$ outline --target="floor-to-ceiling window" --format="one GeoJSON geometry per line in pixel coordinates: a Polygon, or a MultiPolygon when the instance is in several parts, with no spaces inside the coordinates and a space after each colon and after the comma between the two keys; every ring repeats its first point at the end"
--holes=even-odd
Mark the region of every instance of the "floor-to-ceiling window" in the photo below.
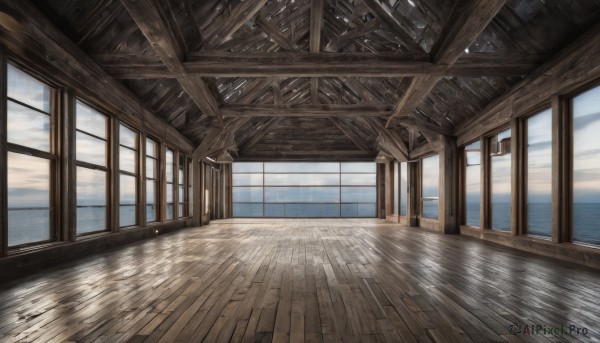
{"type": "Polygon", "coordinates": [[[178,170],[178,217],[184,217],[186,210],[185,208],[187,204],[185,197],[185,184],[187,176],[186,161],[186,157],[180,154],[179,153],[178,170]]]}
{"type": "Polygon", "coordinates": [[[154,222],[158,220],[159,212],[159,158],[159,147],[158,143],[148,137],[146,140],[146,209],[146,222],[154,222]]]}
{"type": "Polygon", "coordinates": [[[464,193],[465,199],[465,224],[471,226],[478,227],[480,226],[481,180],[481,144],[479,140],[465,147],[465,195],[464,193]]]}
{"type": "Polygon", "coordinates": [[[80,101],[76,102],[76,178],[77,182],[76,191],[77,215],[76,228],[77,234],[83,234],[92,232],[108,230],[107,196],[108,164],[107,159],[108,141],[108,118],[80,101]]]}
{"type": "Polygon", "coordinates": [[[511,231],[511,186],[511,155],[510,148],[511,130],[509,129],[492,136],[489,140],[491,149],[491,180],[490,184],[491,188],[491,227],[496,230],[507,231],[511,231]]]}
{"type": "Polygon", "coordinates": [[[376,168],[375,163],[301,162],[284,163],[280,162],[267,162],[263,163],[233,163],[233,217],[374,217],[376,209],[376,168]]]}
{"type": "Polygon", "coordinates": [[[193,216],[193,208],[194,204],[193,191],[193,163],[191,158],[187,158],[187,190],[188,190],[186,194],[187,208],[187,216],[189,217],[193,216]]]}
{"type": "Polygon", "coordinates": [[[174,219],[174,200],[175,186],[174,182],[175,168],[174,151],[171,149],[167,149],[166,152],[165,162],[166,166],[166,219],[170,220],[174,219]]]}
{"type": "Polygon", "coordinates": [[[548,109],[532,116],[527,119],[527,150],[526,148],[527,168],[527,233],[531,235],[550,237],[552,230],[552,111],[548,109]]]}
{"type": "Polygon", "coordinates": [[[119,195],[119,223],[121,227],[137,225],[137,186],[138,164],[138,134],[121,123],[119,133],[119,169],[120,179],[119,186],[120,190],[119,195]]]}
{"type": "Polygon", "coordinates": [[[438,219],[439,189],[439,155],[435,155],[422,159],[422,200],[421,204],[422,212],[422,217],[430,219],[438,219]]]}
{"type": "Polygon", "coordinates": [[[399,186],[400,171],[399,173],[399,162],[393,162],[393,178],[392,182],[393,188],[393,200],[392,213],[395,215],[399,215],[400,202],[399,195],[400,191],[399,186]]]}
{"type": "Polygon", "coordinates": [[[52,205],[51,168],[54,158],[53,148],[51,138],[53,134],[52,129],[51,101],[53,89],[46,84],[34,78],[11,64],[7,65],[7,140],[8,144],[7,161],[8,239],[9,247],[51,240],[55,239],[52,221],[52,205]]]}
{"type": "Polygon", "coordinates": [[[600,104],[600,87],[595,87],[573,98],[572,108],[573,118],[573,241],[594,244],[600,244],[600,189],[600,104]]]}

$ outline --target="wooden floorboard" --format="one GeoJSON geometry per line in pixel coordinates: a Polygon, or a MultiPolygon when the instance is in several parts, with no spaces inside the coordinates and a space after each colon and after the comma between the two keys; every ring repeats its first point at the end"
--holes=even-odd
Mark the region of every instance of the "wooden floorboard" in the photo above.
{"type": "Polygon", "coordinates": [[[255,219],[218,220],[207,226],[183,230],[71,262],[31,276],[0,285],[0,342],[7,342],[323,342],[600,342],[600,272],[583,267],[455,235],[443,235],[422,229],[401,227],[377,220],[255,219]],[[529,326],[529,334],[513,334],[516,325],[529,326]],[[579,335],[570,333],[570,324],[580,329],[579,335]],[[554,327],[564,328],[564,332],[542,331],[554,327]],[[539,326],[540,331],[531,331],[531,325],[539,326]],[[587,336],[580,334],[586,328],[587,336]]]}

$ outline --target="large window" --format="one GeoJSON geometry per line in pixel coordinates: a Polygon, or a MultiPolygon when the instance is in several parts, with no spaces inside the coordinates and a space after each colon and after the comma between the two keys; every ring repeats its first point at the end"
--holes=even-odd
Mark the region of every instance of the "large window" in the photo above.
{"type": "Polygon", "coordinates": [[[52,116],[50,112],[52,95],[52,88],[25,73],[9,63],[7,69],[7,134],[8,148],[7,159],[8,229],[8,246],[12,247],[55,239],[52,223],[51,198],[52,194],[51,181],[51,168],[54,157],[51,141],[52,116]]]}
{"type": "Polygon", "coordinates": [[[119,158],[120,180],[119,184],[120,192],[120,202],[119,207],[120,211],[120,227],[137,225],[136,215],[137,203],[137,186],[138,164],[138,134],[121,124],[119,135],[119,158]]]}
{"type": "Polygon", "coordinates": [[[511,231],[511,225],[511,155],[510,148],[511,130],[507,129],[490,138],[491,156],[491,228],[504,231],[511,231]]]}
{"type": "Polygon", "coordinates": [[[186,190],[185,184],[187,176],[186,161],[186,157],[180,154],[179,153],[178,174],[178,217],[184,217],[186,210],[187,202],[185,190],[186,190]]]}
{"type": "Polygon", "coordinates": [[[481,177],[481,144],[479,140],[465,147],[465,217],[465,224],[470,226],[479,227],[480,225],[480,213],[481,177]]]}
{"type": "Polygon", "coordinates": [[[407,199],[408,183],[407,166],[408,166],[407,162],[401,162],[400,165],[400,195],[399,199],[400,209],[400,216],[407,216],[407,199]]]}
{"type": "Polygon", "coordinates": [[[187,211],[187,216],[189,217],[193,216],[193,206],[194,202],[193,195],[193,168],[192,159],[188,157],[187,162],[187,170],[188,174],[187,183],[187,188],[188,192],[186,194],[186,199],[188,206],[187,211]]]}
{"type": "Polygon", "coordinates": [[[422,216],[425,218],[434,219],[438,219],[439,189],[439,155],[435,155],[422,159],[422,216]]]}
{"type": "Polygon", "coordinates": [[[531,235],[550,237],[552,230],[552,115],[552,111],[549,109],[531,116],[527,120],[527,233],[531,235]]]}
{"type": "Polygon", "coordinates": [[[76,173],[77,185],[76,190],[77,214],[76,229],[78,234],[107,230],[107,179],[108,175],[107,158],[108,118],[78,100],[76,106],[76,173]]]}
{"type": "Polygon", "coordinates": [[[579,95],[573,99],[572,109],[573,113],[573,241],[595,244],[600,244],[600,136],[600,105],[598,101],[600,97],[600,87],[596,87],[579,95]]]}
{"type": "Polygon", "coordinates": [[[313,163],[233,163],[233,213],[235,217],[374,217],[376,209],[376,196],[375,179],[376,167],[374,163],[313,163]]]}
{"type": "Polygon", "coordinates": [[[146,222],[154,222],[158,220],[159,206],[159,178],[158,174],[159,168],[159,147],[158,143],[151,139],[147,138],[146,141],[146,211],[146,222]]]}
{"type": "Polygon", "coordinates": [[[170,220],[174,219],[174,191],[175,187],[174,180],[175,170],[174,155],[174,151],[170,149],[167,149],[166,154],[166,208],[166,219],[170,220]]]}
{"type": "Polygon", "coordinates": [[[400,204],[399,195],[400,190],[399,189],[399,177],[400,179],[399,170],[399,163],[394,161],[393,166],[394,171],[393,174],[393,178],[392,182],[393,186],[393,204],[392,213],[396,215],[400,214],[399,213],[400,204]]]}

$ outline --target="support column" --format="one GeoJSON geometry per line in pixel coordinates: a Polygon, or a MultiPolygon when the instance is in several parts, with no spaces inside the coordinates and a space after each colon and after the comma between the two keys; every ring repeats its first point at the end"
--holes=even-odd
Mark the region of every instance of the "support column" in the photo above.
{"type": "Polygon", "coordinates": [[[491,185],[491,181],[490,177],[491,173],[490,147],[489,140],[485,137],[481,137],[480,164],[481,162],[480,169],[480,229],[491,229],[491,199],[490,195],[491,185]]]}
{"type": "Polygon", "coordinates": [[[552,241],[556,243],[569,242],[571,239],[570,234],[570,230],[572,214],[572,190],[570,185],[572,170],[570,154],[570,146],[572,130],[569,118],[568,107],[566,100],[558,96],[553,96],[551,100],[552,112],[552,241]]]}
{"type": "Polygon", "coordinates": [[[0,256],[6,256],[8,249],[8,218],[7,184],[7,105],[6,99],[7,95],[7,59],[6,48],[2,45],[0,45],[0,76],[0,100],[0,125],[0,195],[0,256]]]}
{"type": "Polygon", "coordinates": [[[377,189],[377,217],[380,219],[386,219],[386,205],[385,182],[385,163],[376,163],[377,171],[376,175],[377,181],[376,185],[377,189]]]}
{"type": "Polygon", "coordinates": [[[119,193],[120,189],[119,154],[119,120],[112,116],[110,119],[111,126],[110,145],[110,177],[112,182],[109,183],[110,187],[110,200],[111,198],[109,214],[110,220],[110,231],[115,232],[120,232],[120,223],[119,219],[120,207],[119,209],[120,201],[119,193]]]}
{"type": "Polygon", "coordinates": [[[406,167],[407,174],[406,177],[406,181],[408,184],[406,198],[406,217],[408,220],[408,226],[413,227],[419,226],[419,209],[418,207],[419,203],[418,184],[419,176],[419,172],[418,163],[414,162],[407,162],[406,167]]]}
{"type": "Polygon", "coordinates": [[[201,170],[202,166],[200,158],[197,154],[192,154],[192,172],[193,176],[192,185],[192,195],[193,207],[192,226],[202,226],[201,220],[202,214],[204,212],[203,189],[202,174],[201,170]]]}
{"type": "Polygon", "coordinates": [[[440,182],[438,209],[439,217],[439,230],[445,233],[450,234],[458,233],[458,162],[458,151],[455,137],[446,136],[440,135],[439,139],[441,143],[441,147],[439,156],[440,182]]]}
{"type": "Polygon", "coordinates": [[[393,203],[393,196],[394,186],[395,182],[393,178],[393,163],[397,163],[394,161],[387,161],[382,165],[384,165],[385,175],[384,180],[385,202],[385,218],[393,213],[393,206],[396,206],[393,203]]]}
{"type": "Polygon", "coordinates": [[[73,89],[63,89],[62,94],[60,116],[59,140],[60,164],[60,186],[61,192],[59,200],[60,208],[57,212],[60,217],[61,227],[58,231],[58,240],[63,240],[74,241],[76,238],[76,183],[75,148],[75,111],[76,101],[73,89]]]}
{"type": "Polygon", "coordinates": [[[511,200],[511,235],[519,235],[524,233],[523,219],[524,215],[524,209],[526,205],[523,201],[524,180],[522,159],[523,155],[522,150],[519,150],[523,142],[524,142],[522,124],[519,119],[513,118],[511,121],[511,200]]]}
{"type": "Polygon", "coordinates": [[[138,225],[143,227],[147,226],[146,203],[146,135],[143,131],[137,136],[139,137],[138,144],[139,148],[138,151],[139,161],[137,185],[138,186],[137,199],[137,204],[136,211],[138,220],[137,221],[138,225]]]}

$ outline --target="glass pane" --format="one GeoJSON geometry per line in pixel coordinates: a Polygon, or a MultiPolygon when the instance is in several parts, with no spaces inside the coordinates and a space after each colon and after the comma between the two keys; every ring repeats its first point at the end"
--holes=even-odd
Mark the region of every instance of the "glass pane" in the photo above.
{"type": "Polygon", "coordinates": [[[120,125],[119,136],[119,141],[120,145],[126,146],[131,148],[135,150],[137,150],[137,146],[138,134],[130,129],[123,125],[120,125]]]}
{"type": "Polygon", "coordinates": [[[30,109],[8,100],[7,103],[7,138],[9,142],[36,149],[48,152],[50,151],[50,133],[51,127],[50,116],[30,109]]]}
{"type": "Polygon", "coordinates": [[[438,197],[439,191],[439,156],[435,155],[422,160],[422,193],[423,197],[438,197]]]}
{"type": "Polygon", "coordinates": [[[262,186],[263,182],[263,174],[233,174],[232,177],[232,182],[233,186],[262,186]]]}
{"type": "Polygon", "coordinates": [[[398,211],[400,206],[399,201],[399,185],[400,181],[399,170],[399,163],[394,161],[393,166],[394,171],[393,174],[393,203],[392,210],[393,214],[398,215],[399,211],[398,211]]]}
{"type": "Polygon", "coordinates": [[[342,185],[347,185],[368,186],[376,186],[376,174],[341,174],[341,181],[342,185]]]}
{"type": "Polygon", "coordinates": [[[146,180],[146,218],[148,222],[152,222],[157,220],[158,208],[158,202],[156,190],[158,186],[158,181],[146,180]]]}
{"type": "Polygon", "coordinates": [[[120,225],[121,227],[135,225],[136,223],[136,177],[121,174],[120,177],[120,225]]]}
{"type": "Polygon", "coordinates": [[[438,220],[438,200],[424,200],[423,203],[423,217],[425,218],[434,219],[438,220]]]}
{"type": "Polygon", "coordinates": [[[146,219],[148,223],[154,222],[157,221],[158,206],[154,204],[146,204],[146,219]]]}
{"type": "Polygon", "coordinates": [[[136,155],[137,152],[128,148],[124,147],[119,147],[119,168],[120,170],[136,174],[136,164],[137,160],[136,155]]]}
{"type": "Polygon", "coordinates": [[[348,162],[346,163],[341,163],[341,172],[344,173],[376,173],[376,163],[372,162],[348,162]]]}
{"type": "Polygon", "coordinates": [[[152,157],[157,158],[158,156],[158,144],[154,141],[151,139],[146,138],[146,155],[152,157]]]}
{"type": "Polygon", "coordinates": [[[292,203],[290,204],[285,204],[285,217],[303,217],[307,218],[324,217],[339,217],[340,213],[340,204],[330,204],[308,203],[296,204],[292,203]]]}
{"type": "Polygon", "coordinates": [[[341,201],[344,203],[376,203],[376,187],[341,187],[341,201]]]}
{"type": "Polygon", "coordinates": [[[174,214],[173,212],[174,208],[174,204],[172,203],[167,203],[166,210],[167,210],[166,214],[167,220],[173,220],[174,218],[174,214]]]}
{"type": "Polygon", "coordinates": [[[185,190],[184,186],[180,185],[178,191],[178,198],[180,203],[183,203],[184,201],[185,190]]]}
{"type": "Polygon", "coordinates": [[[152,158],[146,158],[146,178],[154,179],[158,178],[157,169],[158,171],[158,161],[152,158]]]}
{"type": "Polygon", "coordinates": [[[316,173],[339,173],[340,170],[339,163],[323,162],[298,162],[288,163],[280,162],[268,162],[264,164],[265,173],[304,173],[308,171],[316,173]]]}
{"type": "Polygon", "coordinates": [[[263,207],[262,203],[255,204],[249,203],[233,203],[233,217],[263,217],[263,207]]]}
{"type": "Polygon", "coordinates": [[[182,217],[184,216],[183,211],[185,205],[183,204],[185,203],[179,203],[178,210],[178,217],[182,217]]]}
{"type": "Polygon", "coordinates": [[[263,171],[263,163],[255,163],[235,162],[237,163],[233,163],[232,172],[235,173],[262,173],[263,171]]]}
{"type": "MultiPolygon", "coordinates": [[[[340,174],[265,174],[264,179],[265,185],[274,186],[338,186],[340,182],[340,174]]],[[[253,174],[244,174],[248,176],[253,174]]]]}
{"type": "Polygon", "coordinates": [[[102,231],[107,229],[106,220],[106,172],[81,167],[77,167],[77,185],[76,189],[77,197],[77,233],[79,234],[97,231],[102,231]]]}
{"type": "Polygon", "coordinates": [[[173,195],[173,184],[171,183],[167,183],[166,188],[166,200],[168,203],[172,203],[174,202],[173,195]]]}
{"type": "Polygon", "coordinates": [[[173,182],[174,180],[174,153],[171,149],[167,149],[166,154],[166,181],[169,182],[173,182]]]}
{"type": "Polygon", "coordinates": [[[263,202],[263,187],[233,187],[232,191],[233,195],[233,202],[263,202]]]}
{"type": "Polygon", "coordinates": [[[264,216],[269,217],[284,217],[285,215],[285,204],[265,204],[264,208],[265,214],[264,212],[264,216]]]}
{"type": "Polygon", "coordinates": [[[530,117],[527,121],[527,221],[527,234],[550,237],[552,229],[552,114],[550,109],[530,117]]]}
{"type": "Polygon", "coordinates": [[[376,204],[341,204],[341,217],[353,217],[364,218],[375,217],[376,213],[376,204]]]}
{"type": "Polygon", "coordinates": [[[7,155],[8,169],[7,173],[8,223],[8,246],[13,246],[42,241],[51,240],[50,227],[50,160],[14,153],[9,151],[7,155]]]}
{"type": "Polygon", "coordinates": [[[305,203],[309,202],[324,203],[339,203],[339,187],[265,187],[265,202],[272,202],[276,203],[287,202],[300,202],[305,203]]]}
{"type": "Polygon", "coordinates": [[[107,144],[106,141],[101,140],[80,132],[76,132],[76,157],[78,161],[86,162],[102,166],[106,166],[106,148],[107,144]]]}
{"type": "MultiPolygon", "coordinates": [[[[510,152],[504,152],[500,154],[492,154],[491,159],[491,199],[492,205],[491,211],[492,219],[491,224],[492,228],[503,231],[510,231],[511,227],[511,156],[510,152]]],[[[510,134],[510,129],[502,133],[503,139],[510,138],[506,133],[510,134]]],[[[497,140],[500,141],[500,133],[497,140]]]]}
{"type": "Polygon", "coordinates": [[[7,93],[8,97],[48,113],[50,112],[50,102],[52,89],[47,85],[43,83],[12,65],[8,63],[7,68],[7,93]]]}
{"type": "MultiPolygon", "coordinates": [[[[407,163],[403,161],[400,165],[400,216],[407,216],[407,191],[408,187],[407,176],[407,163]]],[[[376,215],[375,210],[372,215],[374,216],[376,215]]]]}
{"type": "Polygon", "coordinates": [[[481,186],[480,181],[481,173],[479,165],[466,166],[465,199],[466,210],[465,217],[466,223],[464,224],[476,227],[480,227],[480,198],[481,186]]]}
{"type": "Polygon", "coordinates": [[[578,95],[573,100],[573,241],[595,244],[600,244],[600,199],[600,134],[600,106],[598,102],[600,98],[600,86],[578,95]]]}
{"type": "Polygon", "coordinates": [[[77,101],[76,106],[76,128],[101,138],[106,139],[107,137],[106,131],[107,125],[107,117],[92,109],[86,105],[79,101],[77,101]]]}

